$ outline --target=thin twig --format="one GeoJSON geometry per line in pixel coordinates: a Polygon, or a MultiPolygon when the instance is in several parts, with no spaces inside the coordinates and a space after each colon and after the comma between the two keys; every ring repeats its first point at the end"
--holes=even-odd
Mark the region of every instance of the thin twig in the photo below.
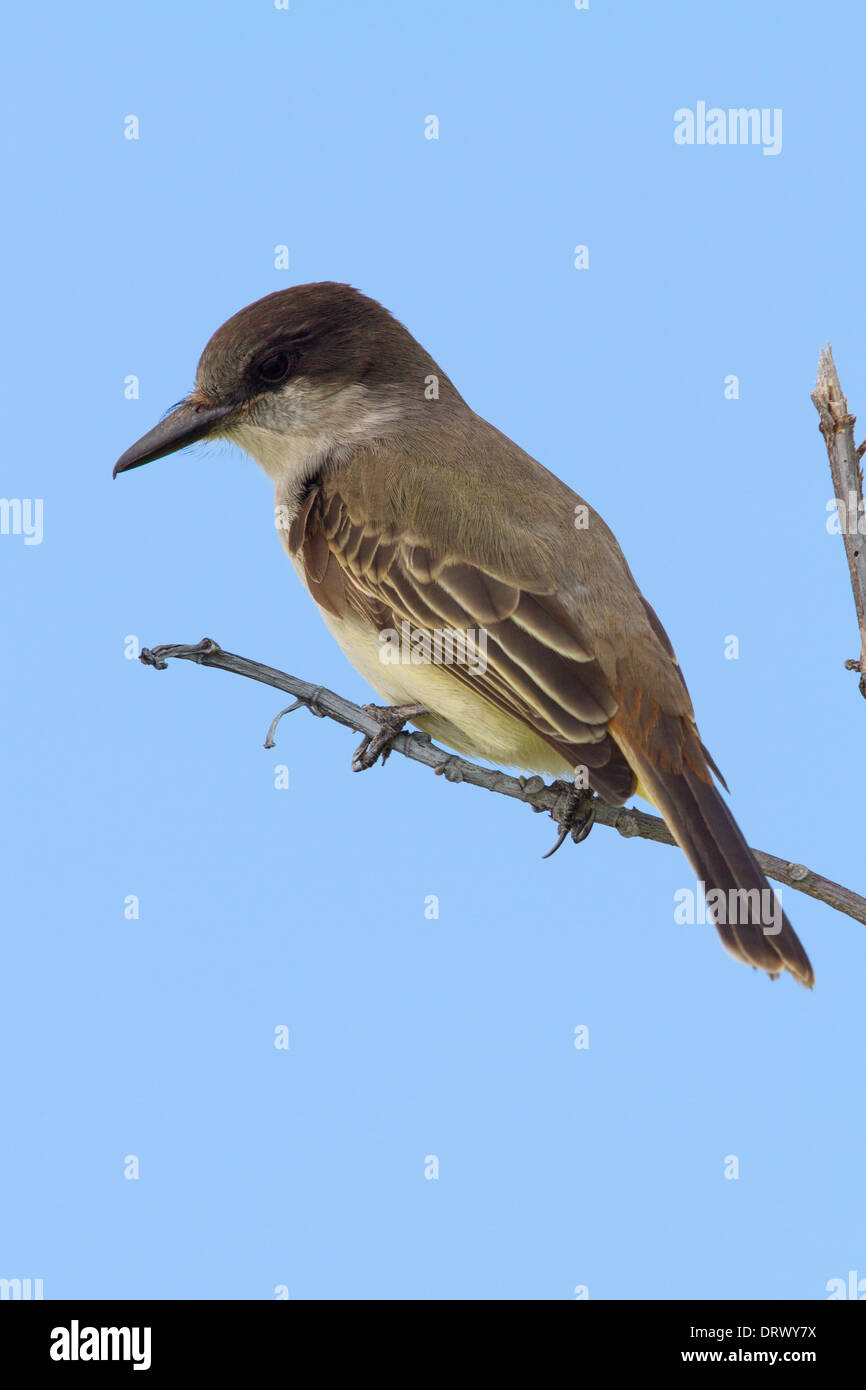
{"type": "Polygon", "coordinates": [[[846,399],[842,391],[829,343],[820,353],[816,389],[810,396],[820,416],[820,427],[827,449],[850,575],[860,633],[861,647],[860,658],[846,660],[845,668],[860,672],[859,692],[866,698],[866,537],[859,528],[864,525],[863,479],[859,461],[866,445],[856,446],[854,442],[855,417],[849,413],[846,399]]]}
{"type": "Polygon", "coordinates": [[[275,746],[275,736],[277,728],[283,717],[299,708],[304,707],[304,702],[300,700],[295,700],[291,705],[278,712],[270,724],[263,747],[268,750],[275,746]]]}
{"type": "MultiPolygon", "coordinates": [[[[165,645],[141,651],[141,662],[164,670],[169,659],[181,659],[238,674],[291,694],[300,704],[362,734],[374,736],[382,729],[377,720],[357,705],[331,691],[278,670],[222,650],[212,639],[205,638],[198,645],[165,645]]],[[[448,753],[431,742],[428,735],[415,732],[398,734],[392,744],[393,750],[428,767],[452,782],[463,782],[522,801],[539,810],[554,810],[562,790],[546,784],[540,776],[515,777],[448,753]]],[[[800,865],[757,850],[755,855],[763,870],[775,880],[804,893],[861,922],[866,924],[866,898],[800,865]]],[[[638,810],[613,806],[597,798],[593,803],[596,822],[617,829],[622,836],[642,838],[669,845],[676,844],[663,820],[638,810]]],[[[279,715],[268,732],[270,738],[279,720],[279,715]]]]}

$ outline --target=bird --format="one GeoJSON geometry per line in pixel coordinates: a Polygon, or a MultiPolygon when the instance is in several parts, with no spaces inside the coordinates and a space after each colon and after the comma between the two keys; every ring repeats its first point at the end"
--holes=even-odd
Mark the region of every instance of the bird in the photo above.
{"type": "MultiPolygon", "coordinates": [[[[203,349],[192,392],[116,461],[114,477],[207,438],[235,442],[261,466],[274,485],[275,520],[282,544],[328,627],[356,669],[389,702],[381,714],[381,737],[361,749],[355,767],[370,766],[406,721],[461,754],[556,779],[619,806],[636,794],[657,808],[700,881],[723,947],[735,958],[777,979],[783,970],[811,989],[813,967],[719,789],[728,787],[700,737],[690,697],[672,644],[653,607],[644,597],[612,532],[589,503],[470,407],[431,355],[383,305],[346,283],[314,282],[272,292],[241,309],[218,328],[203,349]],[[383,660],[383,632],[432,634],[445,631],[484,634],[484,661],[383,660]]],[[[576,791],[560,820],[579,840],[592,818],[576,791]]]]}

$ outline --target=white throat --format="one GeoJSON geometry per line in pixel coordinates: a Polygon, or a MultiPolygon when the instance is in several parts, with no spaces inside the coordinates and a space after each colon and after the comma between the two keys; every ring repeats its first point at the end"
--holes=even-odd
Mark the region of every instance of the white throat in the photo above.
{"type": "Polygon", "coordinates": [[[278,498],[298,491],[303,482],[315,473],[326,455],[340,449],[358,447],[386,433],[404,415],[400,400],[383,401],[380,395],[374,398],[365,386],[356,384],[335,390],[299,383],[283,391],[273,424],[266,425],[243,419],[235,421],[225,433],[262,467],[274,484],[278,498]]]}

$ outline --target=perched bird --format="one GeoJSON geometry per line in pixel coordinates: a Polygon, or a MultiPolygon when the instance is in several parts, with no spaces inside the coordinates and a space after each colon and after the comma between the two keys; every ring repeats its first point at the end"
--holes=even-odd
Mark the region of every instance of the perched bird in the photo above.
{"type": "Polygon", "coordinates": [[[358,766],[368,766],[406,719],[462,754],[573,780],[582,769],[590,789],[616,805],[637,793],[657,807],[705,888],[722,943],[733,956],[776,977],[785,968],[807,987],[814,982],[811,964],[713,779],[722,780],[698,733],[690,699],[672,645],[606,524],[577,494],[471,409],[424,348],[383,306],[347,285],[325,282],[277,291],[240,310],[217,330],[202,353],[192,394],[118,459],[115,475],[210,437],[233,440],[259,463],[274,482],[277,526],[298,574],[351,662],[397,710],[358,766]],[[381,633],[407,630],[484,632],[484,662],[383,661],[381,633]]]}

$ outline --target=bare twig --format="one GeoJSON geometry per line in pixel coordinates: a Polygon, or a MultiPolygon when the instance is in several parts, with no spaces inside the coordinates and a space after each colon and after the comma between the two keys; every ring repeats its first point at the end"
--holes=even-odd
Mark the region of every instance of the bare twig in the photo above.
{"type": "MultiPolygon", "coordinates": [[[[379,722],[362,708],[331,691],[278,670],[222,650],[213,640],[206,638],[196,645],[167,645],[141,650],[141,662],[164,670],[169,659],[181,659],[238,674],[287,692],[296,698],[292,710],[300,705],[360,733],[374,736],[382,730],[379,722]]],[[[392,744],[393,750],[428,767],[452,782],[464,782],[530,804],[534,809],[553,811],[559,800],[562,789],[547,785],[540,776],[514,777],[499,770],[487,768],[449,753],[432,743],[428,736],[417,732],[397,734],[392,744]]],[[[866,924],[866,898],[800,865],[757,850],[753,853],[768,876],[866,924]]],[[[675,843],[663,820],[638,810],[612,806],[597,798],[593,804],[596,822],[617,829],[625,837],[635,836],[670,845],[675,843]]],[[[279,715],[271,726],[265,747],[271,747],[279,715]]]]}
{"type": "Polygon", "coordinates": [[[861,642],[860,658],[846,660],[845,668],[860,672],[859,692],[866,698],[866,537],[859,528],[863,525],[863,479],[859,461],[866,447],[866,443],[855,447],[854,438],[855,417],[849,413],[846,399],[842,391],[829,343],[820,353],[816,388],[811,397],[820,417],[820,427],[827,449],[854,597],[861,642]]]}

